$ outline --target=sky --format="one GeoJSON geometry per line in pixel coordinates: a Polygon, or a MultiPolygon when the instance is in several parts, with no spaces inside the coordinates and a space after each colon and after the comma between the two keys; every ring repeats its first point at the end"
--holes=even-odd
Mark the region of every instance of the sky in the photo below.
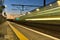
{"type": "MultiPolygon", "coordinates": [[[[43,2],[45,0],[4,0],[4,5],[8,6],[5,8],[5,11],[10,14],[20,14],[20,12],[21,6],[17,6],[19,7],[16,6],[12,6],[11,4],[16,4],[29,5],[36,5],[43,6],[44,5],[43,2]],[[11,10],[13,9],[18,9],[16,10],[11,10]]],[[[24,10],[23,12],[27,12],[32,10],[38,7],[30,7],[26,6],[25,5],[24,10]]],[[[46,4],[48,4],[55,1],[56,0],[46,0],[46,4]]]]}

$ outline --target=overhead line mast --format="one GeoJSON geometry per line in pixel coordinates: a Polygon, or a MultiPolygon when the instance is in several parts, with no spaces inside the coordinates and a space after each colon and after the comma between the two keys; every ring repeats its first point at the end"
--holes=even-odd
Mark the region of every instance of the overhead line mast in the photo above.
{"type": "Polygon", "coordinates": [[[44,6],[46,6],[46,0],[44,0],[44,6]]]}
{"type": "Polygon", "coordinates": [[[21,11],[24,11],[24,7],[26,6],[31,7],[42,7],[38,5],[26,5],[16,4],[12,4],[12,6],[21,6],[22,7],[21,11]]]}

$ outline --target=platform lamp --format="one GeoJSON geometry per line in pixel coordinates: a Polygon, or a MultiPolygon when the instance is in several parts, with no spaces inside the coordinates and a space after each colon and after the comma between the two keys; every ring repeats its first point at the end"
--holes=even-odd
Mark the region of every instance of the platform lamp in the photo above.
{"type": "Polygon", "coordinates": [[[60,0],[57,0],[58,5],[60,8],[60,0]]]}

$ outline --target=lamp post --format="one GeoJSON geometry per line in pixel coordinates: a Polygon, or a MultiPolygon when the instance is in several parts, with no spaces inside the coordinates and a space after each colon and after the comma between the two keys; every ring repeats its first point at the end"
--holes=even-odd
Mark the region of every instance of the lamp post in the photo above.
{"type": "Polygon", "coordinates": [[[17,4],[10,4],[13,6],[21,6],[22,9],[20,10],[22,15],[22,11],[23,12],[25,7],[27,6],[28,7],[41,7],[38,5],[29,5],[17,4]]]}

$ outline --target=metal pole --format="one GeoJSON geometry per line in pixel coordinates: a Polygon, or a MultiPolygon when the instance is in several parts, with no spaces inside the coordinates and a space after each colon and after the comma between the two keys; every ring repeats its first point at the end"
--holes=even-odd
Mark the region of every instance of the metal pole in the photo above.
{"type": "Polygon", "coordinates": [[[24,10],[24,5],[22,5],[21,14],[21,16],[24,10]]]}
{"type": "Polygon", "coordinates": [[[46,0],[44,0],[44,6],[46,6],[46,0]]]}

